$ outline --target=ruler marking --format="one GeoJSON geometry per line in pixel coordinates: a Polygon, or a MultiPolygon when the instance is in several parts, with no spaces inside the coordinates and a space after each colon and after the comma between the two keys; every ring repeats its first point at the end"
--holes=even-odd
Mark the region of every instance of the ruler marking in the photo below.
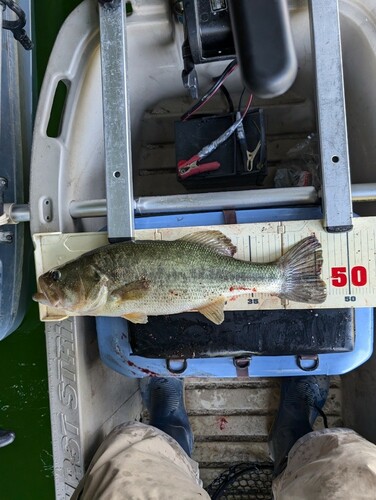
{"type": "MultiPolygon", "coordinates": [[[[373,231],[372,251],[368,245],[368,239],[367,242],[368,249],[369,269],[369,274],[370,276],[374,276],[376,275],[375,270],[375,232],[373,231]]],[[[370,281],[370,288],[369,286],[370,292],[372,289],[374,293],[375,291],[375,285],[373,281],[374,280],[370,281]],[[372,282],[372,286],[371,288],[371,284],[372,282]]],[[[372,238],[372,233],[368,236],[372,238]]],[[[367,236],[369,233],[369,231],[367,231],[367,236]]]]}
{"type": "Polygon", "coordinates": [[[348,275],[349,293],[349,295],[352,295],[351,286],[351,275],[350,264],[349,245],[349,237],[348,233],[346,233],[346,237],[347,255],[347,259],[348,275]]]}
{"type": "MultiPolygon", "coordinates": [[[[366,248],[366,252],[367,266],[367,270],[370,277],[371,275],[371,265],[370,250],[369,243],[370,245],[369,238],[369,231],[367,227],[366,236],[366,241],[367,239],[366,248]]],[[[370,293],[372,288],[371,286],[371,282],[369,282],[368,288],[370,293]]]]}
{"type": "MultiPolygon", "coordinates": [[[[367,273],[367,285],[365,288],[364,292],[368,291],[370,288],[368,279],[369,273],[369,258],[367,248],[362,246],[362,250],[361,254],[362,258],[362,261],[365,265],[367,273]]],[[[366,246],[367,245],[368,245],[369,240],[368,239],[368,228],[365,235],[366,246]]]]}
{"type": "MultiPolygon", "coordinates": [[[[368,256],[366,250],[365,252],[364,243],[364,239],[368,244],[368,229],[365,235],[365,238],[361,238],[360,243],[361,241],[361,246],[360,257],[361,259],[360,264],[365,264],[367,275],[367,280],[366,284],[362,289],[362,294],[364,295],[367,291],[369,289],[368,278],[369,271],[368,270],[368,256]]],[[[359,236],[360,238],[360,234],[359,232],[359,236]]]]}
{"type": "MultiPolygon", "coordinates": [[[[370,256],[369,237],[369,231],[367,227],[366,235],[367,245],[366,243],[367,257],[366,255],[367,261],[367,270],[369,274],[370,277],[371,275],[371,260],[370,256]]],[[[374,291],[374,287],[371,288],[371,284],[370,282],[368,286],[369,291],[370,293],[372,288],[374,291]]]]}
{"type": "Polygon", "coordinates": [[[271,256],[271,238],[269,234],[268,236],[268,260],[266,261],[270,262],[272,261],[271,256]]]}
{"type": "Polygon", "coordinates": [[[251,236],[248,236],[249,244],[249,260],[251,263],[251,236]]]}

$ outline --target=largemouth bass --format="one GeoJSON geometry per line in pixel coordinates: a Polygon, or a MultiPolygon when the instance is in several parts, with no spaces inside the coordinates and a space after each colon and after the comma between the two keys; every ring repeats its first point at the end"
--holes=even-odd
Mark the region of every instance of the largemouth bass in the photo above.
{"type": "Polygon", "coordinates": [[[307,237],[294,246],[275,263],[254,263],[233,259],[236,249],[229,238],[219,231],[196,232],[175,241],[139,241],[113,244],[89,252],[72,261],[39,276],[39,292],[34,295],[34,300],[50,306],[60,308],[70,315],[121,316],[135,323],[146,323],[148,316],[172,314],[197,310],[217,325],[223,322],[225,301],[234,296],[250,293],[269,293],[292,301],[312,303],[322,303],[326,297],[326,285],[320,278],[322,263],[321,245],[314,236],[307,237]]]}

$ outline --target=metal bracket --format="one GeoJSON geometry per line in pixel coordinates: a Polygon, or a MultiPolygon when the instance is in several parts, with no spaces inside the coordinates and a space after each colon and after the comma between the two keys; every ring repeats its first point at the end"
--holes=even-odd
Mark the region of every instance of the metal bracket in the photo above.
{"type": "Polygon", "coordinates": [[[338,0],[309,0],[310,10],[312,41],[312,46],[315,62],[317,114],[319,134],[323,193],[323,206],[325,217],[324,224],[328,232],[344,232],[352,229],[352,205],[346,117],[340,32],[338,0]]]}
{"type": "Polygon", "coordinates": [[[318,369],[320,360],[318,355],[298,355],[296,358],[296,362],[298,367],[303,371],[314,371],[318,369]]]}
{"type": "Polygon", "coordinates": [[[166,367],[169,372],[175,375],[177,375],[181,374],[185,372],[188,366],[187,361],[186,359],[166,359],[166,367]]]}
{"type": "Polygon", "coordinates": [[[237,357],[233,359],[233,363],[236,369],[236,376],[239,377],[249,377],[249,369],[251,361],[251,357],[245,356],[240,356],[242,357],[237,357]]]}
{"type": "Polygon", "coordinates": [[[134,215],[130,124],[127,60],[126,23],[126,0],[113,0],[109,2],[99,2],[100,35],[104,128],[106,175],[107,210],[107,223],[109,239],[112,242],[134,238],[134,215]]]}

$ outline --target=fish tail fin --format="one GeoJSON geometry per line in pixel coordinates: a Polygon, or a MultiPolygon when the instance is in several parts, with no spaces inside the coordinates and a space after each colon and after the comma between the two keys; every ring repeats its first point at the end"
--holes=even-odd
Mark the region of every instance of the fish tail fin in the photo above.
{"type": "Polygon", "coordinates": [[[326,287],[325,282],[321,280],[320,276],[323,260],[322,256],[321,245],[315,236],[309,236],[298,243],[280,258],[278,262],[283,271],[283,283],[279,297],[298,302],[303,302],[315,304],[324,302],[326,298],[326,287]]]}

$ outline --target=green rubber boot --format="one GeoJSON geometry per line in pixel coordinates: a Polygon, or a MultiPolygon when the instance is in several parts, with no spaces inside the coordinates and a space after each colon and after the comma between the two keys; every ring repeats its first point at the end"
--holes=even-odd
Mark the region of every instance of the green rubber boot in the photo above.
{"type": "Polygon", "coordinates": [[[275,477],[283,471],[287,464],[287,457],[289,452],[298,439],[313,430],[313,426],[316,419],[319,414],[323,414],[322,409],[326,401],[329,389],[330,378],[326,376],[303,376],[301,377],[287,377],[281,380],[281,392],[279,408],[268,438],[269,450],[274,463],[274,475],[275,477]]]}
{"type": "Polygon", "coordinates": [[[144,387],[143,396],[144,402],[149,412],[151,425],[161,430],[175,439],[189,456],[191,456],[193,447],[193,434],[190,425],[184,402],[184,383],[183,379],[175,378],[156,378],[150,379],[146,387],[144,387]]]}

